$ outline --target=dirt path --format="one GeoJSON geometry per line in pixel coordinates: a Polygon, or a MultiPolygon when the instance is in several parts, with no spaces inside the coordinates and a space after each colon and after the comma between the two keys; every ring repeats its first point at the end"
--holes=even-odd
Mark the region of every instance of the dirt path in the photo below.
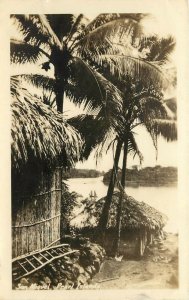
{"type": "Polygon", "coordinates": [[[147,250],[144,258],[138,261],[134,260],[123,260],[119,262],[114,259],[106,259],[103,264],[99,273],[93,278],[92,283],[98,285],[98,288],[103,289],[144,289],[150,289],[154,288],[159,289],[164,288],[162,289],[178,288],[178,236],[173,234],[167,234],[167,238],[161,242],[154,245],[147,250]],[[114,278],[113,280],[103,281],[109,278],[114,278]]]}

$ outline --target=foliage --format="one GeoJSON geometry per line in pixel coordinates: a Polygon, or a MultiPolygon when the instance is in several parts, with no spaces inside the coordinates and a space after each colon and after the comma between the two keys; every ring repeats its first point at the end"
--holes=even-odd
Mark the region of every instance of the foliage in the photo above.
{"type": "Polygon", "coordinates": [[[72,217],[73,210],[76,205],[77,205],[77,201],[78,195],[76,192],[70,192],[68,186],[65,182],[62,182],[62,198],[63,200],[61,204],[61,213],[64,219],[66,219],[66,222],[70,222],[69,221],[72,217]]]}
{"type": "MultiPolygon", "coordinates": [[[[163,167],[158,166],[154,167],[148,167],[141,169],[137,170],[136,168],[134,169],[126,169],[126,186],[134,184],[148,186],[152,186],[165,185],[178,182],[177,181],[177,168],[173,167],[163,167]]],[[[108,184],[110,180],[111,172],[113,170],[109,170],[108,172],[104,174],[103,181],[106,184],[108,184]]],[[[119,170],[117,176],[119,181],[121,178],[121,170],[119,170]]]]}
{"type": "MultiPolygon", "coordinates": [[[[159,80],[163,77],[159,68],[157,57],[155,65],[142,58],[140,48],[145,36],[141,21],[147,16],[144,14],[100,14],[94,20],[90,21],[82,14],[78,15],[65,14],[63,15],[34,15],[13,15],[11,16],[22,36],[21,41],[11,40],[11,62],[19,64],[30,62],[37,62],[38,59],[43,58],[42,69],[47,71],[54,65],[54,83],[50,78],[51,90],[55,93],[56,99],[57,109],[62,112],[63,110],[63,97],[64,93],[76,104],[83,102],[88,110],[94,112],[100,108],[105,109],[107,104],[107,99],[113,101],[119,100],[119,93],[115,87],[94,64],[96,63],[104,67],[104,62],[109,67],[110,73],[116,76],[117,72],[121,75],[128,73],[135,78],[143,69],[143,74],[153,77],[150,81],[159,80]],[[119,40],[121,47],[114,41],[119,40]]],[[[48,78],[33,74],[22,77],[27,81],[37,86],[43,81],[42,87],[50,88],[45,83],[48,78]]]]}

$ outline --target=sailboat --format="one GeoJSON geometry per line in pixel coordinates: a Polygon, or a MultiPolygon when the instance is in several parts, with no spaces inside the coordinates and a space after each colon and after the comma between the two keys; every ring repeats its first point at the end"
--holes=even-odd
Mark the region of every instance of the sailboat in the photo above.
{"type": "Polygon", "coordinates": [[[90,198],[92,199],[96,199],[97,197],[96,191],[91,191],[89,195],[90,198]]]}

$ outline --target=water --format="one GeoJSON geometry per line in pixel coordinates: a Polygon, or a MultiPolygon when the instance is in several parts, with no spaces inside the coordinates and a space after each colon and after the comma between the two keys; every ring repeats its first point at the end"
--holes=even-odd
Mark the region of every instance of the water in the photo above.
{"type": "MultiPolygon", "coordinates": [[[[144,187],[127,187],[126,190],[127,194],[135,198],[136,200],[145,202],[168,216],[169,220],[165,228],[166,231],[175,233],[178,232],[178,222],[176,222],[178,213],[177,188],[176,186],[154,187],[144,187]]],[[[67,182],[71,191],[74,191],[83,196],[84,198],[89,197],[90,191],[95,191],[98,197],[99,198],[105,196],[107,191],[108,186],[103,183],[101,176],[97,178],[73,178],[68,180],[67,182]]]]}

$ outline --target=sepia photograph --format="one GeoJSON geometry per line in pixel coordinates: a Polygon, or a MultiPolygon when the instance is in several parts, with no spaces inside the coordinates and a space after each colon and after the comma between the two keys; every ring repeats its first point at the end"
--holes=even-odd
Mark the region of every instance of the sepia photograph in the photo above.
{"type": "MultiPolygon", "coordinates": [[[[179,127],[182,122],[178,114],[180,97],[178,51],[181,47],[175,19],[168,16],[169,7],[165,5],[164,10],[128,9],[127,4],[132,1],[125,1],[125,8],[97,11],[77,6],[77,11],[72,12],[59,5],[59,10],[40,10],[17,9],[10,11],[7,18],[9,29],[9,92],[7,104],[10,114],[10,210],[10,284],[12,292],[16,291],[18,297],[24,291],[28,293],[26,299],[30,299],[30,292],[38,290],[59,292],[63,296],[65,292],[95,291],[96,295],[101,291],[124,291],[125,298],[128,290],[152,290],[151,299],[145,296],[135,297],[136,300],[154,299],[153,290],[176,292],[183,286],[181,273],[182,251],[179,243],[183,235],[180,219],[180,205],[186,208],[179,191],[181,155],[179,141],[179,127]]],[[[168,1],[170,5],[179,1],[168,1]]]]}

